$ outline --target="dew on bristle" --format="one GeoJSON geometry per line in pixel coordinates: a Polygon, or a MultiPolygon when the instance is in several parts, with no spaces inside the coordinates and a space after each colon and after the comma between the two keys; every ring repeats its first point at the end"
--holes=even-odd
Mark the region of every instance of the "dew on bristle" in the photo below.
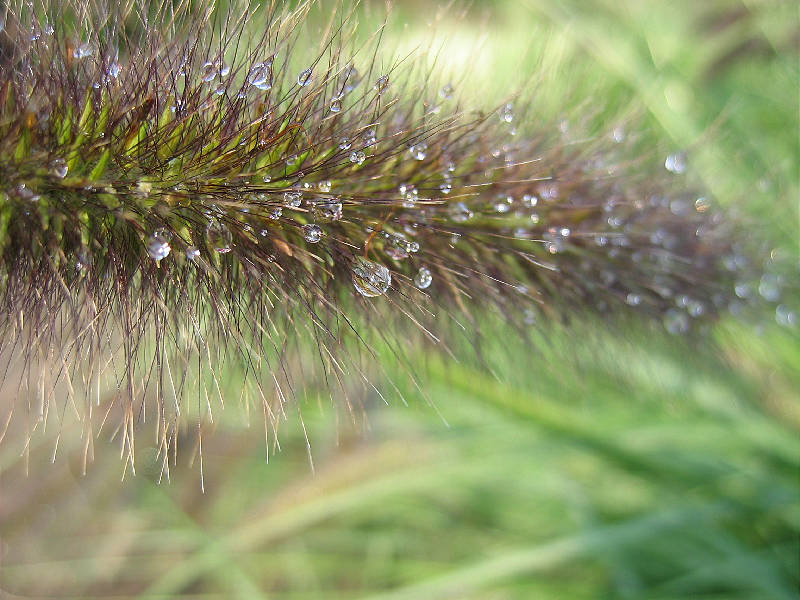
{"type": "Polygon", "coordinates": [[[387,90],[389,86],[389,75],[381,75],[377,80],[374,86],[375,91],[379,94],[383,94],[387,90]]]}
{"type": "Polygon", "coordinates": [[[427,143],[423,141],[424,142],[418,142],[414,144],[409,147],[409,151],[415,160],[421,161],[425,159],[427,155],[427,151],[428,147],[427,143]]]}
{"type": "Polygon", "coordinates": [[[270,212],[268,214],[268,218],[272,219],[273,220],[277,220],[281,218],[282,214],[282,207],[278,206],[276,206],[271,208],[270,212]]]}
{"type": "Polygon", "coordinates": [[[68,166],[65,160],[60,158],[56,158],[50,162],[50,172],[56,177],[60,179],[64,179],[68,172],[68,166]]]}
{"type": "Polygon", "coordinates": [[[271,89],[272,85],[272,67],[263,62],[258,62],[252,66],[247,78],[248,83],[260,90],[265,91],[271,89]]]}
{"type": "Polygon", "coordinates": [[[440,97],[445,100],[451,100],[454,89],[452,85],[449,83],[443,86],[439,92],[440,97]]]}
{"type": "Polygon", "coordinates": [[[352,279],[356,291],[365,297],[376,297],[385,294],[389,288],[392,280],[391,273],[388,268],[381,264],[356,256],[352,270],[352,279]]]}
{"type": "Polygon", "coordinates": [[[681,174],[685,172],[687,165],[686,158],[687,160],[686,154],[682,152],[674,153],[667,156],[664,163],[665,168],[669,171],[676,174],[681,174]]]}
{"type": "Polygon", "coordinates": [[[352,151],[349,158],[350,162],[359,165],[363,164],[366,158],[366,154],[362,151],[352,151]]]}
{"type": "Polygon", "coordinates": [[[690,323],[687,314],[674,308],[669,308],[663,316],[663,323],[665,328],[670,334],[679,335],[687,333],[689,330],[690,323]]]}
{"type": "Polygon", "coordinates": [[[342,150],[349,150],[351,147],[352,143],[349,138],[345,137],[344,137],[340,139],[339,148],[342,150]]]}
{"type": "Polygon", "coordinates": [[[640,295],[633,293],[628,293],[626,297],[626,304],[632,306],[636,306],[640,305],[642,300],[640,295]]]}
{"type": "Polygon", "coordinates": [[[322,239],[323,233],[322,228],[315,224],[307,224],[302,227],[302,233],[303,237],[307,242],[312,243],[318,243],[322,239]]]}
{"type": "Polygon", "coordinates": [[[529,208],[535,207],[538,203],[538,198],[534,195],[530,194],[526,194],[522,196],[521,202],[524,207],[529,208]]]}
{"type": "Polygon", "coordinates": [[[208,61],[203,64],[200,69],[200,79],[204,82],[210,82],[218,77],[225,77],[230,71],[230,67],[221,60],[217,60],[213,61],[208,61]]]}
{"type": "Polygon", "coordinates": [[[200,251],[197,247],[193,246],[186,247],[185,254],[186,258],[193,261],[200,257],[200,251]]]}
{"type": "Polygon", "coordinates": [[[313,76],[313,72],[311,68],[303,70],[299,74],[297,80],[297,84],[302,87],[304,87],[310,84],[312,80],[313,76]]]}
{"type": "Polygon", "coordinates": [[[331,112],[336,113],[340,112],[342,108],[342,101],[340,97],[336,97],[330,100],[329,108],[331,112]]]}
{"type": "Polygon", "coordinates": [[[456,222],[465,222],[472,218],[474,214],[463,202],[459,202],[449,207],[449,213],[450,219],[456,222]]]}
{"type": "Polygon", "coordinates": [[[779,325],[790,328],[795,328],[799,321],[797,312],[790,309],[788,305],[781,304],[776,307],[775,315],[776,321],[779,325]]]}
{"type": "Polygon", "coordinates": [[[93,54],[94,50],[90,42],[83,42],[74,48],[73,53],[73,57],[78,60],[91,56],[93,54]]]}
{"type": "Polygon", "coordinates": [[[326,192],[324,193],[330,192],[331,188],[331,184],[332,185],[330,180],[323,180],[318,182],[318,189],[322,192],[326,192]]]}
{"type": "Polygon", "coordinates": [[[302,203],[302,193],[297,191],[288,191],[283,193],[283,201],[285,206],[295,209],[300,207],[302,203]]]}
{"type": "Polygon", "coordinates": [[[150,257],[157,262],[159,262],[170,254],[171,250],[169,243],[169,232],[163,228],[159,228],[154,231],[148,239],[147,244],[147,252],[150,257]]]}
{"type": "Polygon", "coordinates": [[[211,218],[206,228],[206,236],[209,246],[215,251],[221,254],[227,253],[231,251],[232,235],[230,231],[226,225],[215,218],[211,218]]]}
{"type": "Polygon", "coordinates": [[[414,278],[414,283],[417,288],[422,289],[427,289],[432,284],[433,278],[431,271],[426,267],[422,266],[424,267],[420,267],[417,273],[414,278]]]}
{"type": "Polygon", "coordinates": [[[512,103],[506,103],[499,111],[499,115],[502,122],[508,123],[512,122],[514,118],[513,105],[512,103]]]}
{"type": "Polygon", "coordinates": [[[448,194],[451,192],[452,188],[452,184],[448,182],[445,182],[439,185],[440,191],[444,194],[448,194]]]}
{"type": "Polygon", "coordinates": [[[501,213],[506,213],[510,211],[513,201],[513,197],[505,194],[501,194],[497,196],[494,204],[494,208],[496,212],[501,213]]]}
{"type": "Polygon", "coordinates": [[[775,274],[767,273],[761,277],[758,290],[760,295],[766,300],[770,302],[777,302],[780,298],[780,280],[775,274]]]}

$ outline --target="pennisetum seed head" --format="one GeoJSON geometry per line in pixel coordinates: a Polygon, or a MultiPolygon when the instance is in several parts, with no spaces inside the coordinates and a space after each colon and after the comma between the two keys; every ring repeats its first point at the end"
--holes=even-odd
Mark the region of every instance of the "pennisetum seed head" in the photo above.
{"type": "MultiPolygon", "coordinates": [[[[293,10],[245,4],[222,13],[212,5],[142,3],[104,6],[79,0],[47,0],[42,6],[15,4],[8,13],[0,48],[0,333],[6,361],[41,370],[49,386],[78,382],[88,388],[110,379],[118,391],[100,407],[89,398],[81,414],[89,436],[95,435],[100,411],[118,414],[124,452],[133,466],[133,431],[145,417],[153,394],[160,453],[167,457],[183,424],[187,396],[200,396],[197,419],[210,419],[211,395],[221,395],[215,373],[223,362],[241,363],[250,397],[273,432],[297,383],[286,366],[286,353],[304,336],[319,349],[321,372],[333,388],[365,373],[345,338],[361,339],[359,329],[395,315],[434,342],[447,324],[431,307],[472,320],[474,311],[493,306],[523,329],[539,319],[560,319],[577,312],[638,313],[681,335],[725,311],[740,311],[760,297],[775,303],[788,283],[779,273],[761,272],[737,226],[683,175],[690,160],[682,152],[645,164],[620,128],[568,144],[558,123],[539,123],[524,95],[493,107],[472,105],[451,82],[431,92],[402,74],[402,65],[380,72],[377,51],[348,50],[349,15],[336,15],[316,50],[297,43],[310,5],[293,10]],[[181,374],[194,369],[195,388],[181,374]]],[[[44,394],[36,418],[46,423],[52,395],[44,394]]]]}

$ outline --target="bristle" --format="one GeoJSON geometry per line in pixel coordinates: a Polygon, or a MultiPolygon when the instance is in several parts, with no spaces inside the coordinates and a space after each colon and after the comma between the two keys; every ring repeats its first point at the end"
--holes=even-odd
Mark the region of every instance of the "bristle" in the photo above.
{"type": "MultiPolygon", "coordinates": [[[[540,319],[563,319],[577,313],[639,314],[680,335],[755,301],[758,285],[768,301],[786,284],[777,273],[761,273],[739,226],[684,177],[686,157],[680,152],[655,161],[620,129],[566,132],[558,123],[539,123],[525,94],[496,106],[482,106],[432,75],[421,83],[399,65],[381,72],[380,47],[351,50],[349,13],[335,13],[313,52],[298,44],[310,4],[292,11],[244,5],[222,14],[211,4],[134,3],[118,6],[52,0],[34,9],[19,3],[7,13],[0,48],[0,277],[0,334],[9,364],[24,359],[26,369],[52,369],[41,385],[91,388],[101,377],[113,377],[118,392],[100,409],[87,392],[85,405],[72,401],[91,438],[104,413],[119,419],[123,453],[133,468],[133,433],[153,409],[164,463],[184,422],[184,398],[197,394],[201,418],[211,420],[212,396],[224,397],[214,374],[222,363],[240,363],[251,397],[273,432],[301,381],[286,362],[301,338],[313,341],[320,365],[304,369],[304,378],[324,378],[333,393],[347,396],[348,381],[368,379],[369,340],[382,320],[397,321],[438,345],[454,320],[472,324],[490,306],[521,327],[540,319]],[[211,372],[210,378],[196,373],[197,393],[185,372],[211,372]]],[[[34,418],[46,423],[51,392],[45,390],[34,418]]]]}

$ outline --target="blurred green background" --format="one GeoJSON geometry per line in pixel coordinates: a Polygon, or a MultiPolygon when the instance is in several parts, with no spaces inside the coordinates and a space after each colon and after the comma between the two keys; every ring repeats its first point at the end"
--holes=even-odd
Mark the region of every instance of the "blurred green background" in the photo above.
{"type": "MultiPolygon", "coordinates": [[[[19,455],[17,443],[0,444],[0,593],[12,597],[105,598],[449,598],[790,599],[800,597],[800,345],[797,330],[779,327],[770,311],[757,328],[724,319],[701,342],[676,338],[644,324],[575,323],[568,327],[545,324],[525,343],[487,315],[482,366],[419,352],[411,366],[423,382],[427,402],[385,348],[389,375],[409,401],[409,407],[390,395],[389,407],[365,395],[363,420],[333,409],[323,390],[300,400],[315,466],[312,473],[302,428],[291,418],[280,435],[281,450],[265,462],[262,426],[241,427],[234,401],[203,444],[205,493],[201,493],[197,463],[189,464],[195,436],[188,430],[171,483],[160,482],[147,430],[139,434],[137,475],[123,480],[117,443],[97,442],[97,457],[85,477],[80,473],[83,442],[75,431],[62,434],[56,462],[50,465],[56,435],[34,436],[29,461],[19,455]]],[[[421,1],[396,3],[383,41],[388,53],[447,41],[436,65],[460,85],[463,103],[486,107],[525,84],[556,117],[574,118],[582,110],[633,116],[655,149],[688,150],[692,172],[720,203],[750,214],[757,234],[773,241],[775,251],[798,261],[798,11],[792,2],[749,1],[673,2],[532,0],[437,4],[421,1]]],[[[370,33],[384,17],[383,2],[360,6],[362,31],[370,33]]],[[[238,373],[229,373],[222,385],[236,398],[238,373]]],[[[14,428],[6,436],[19,441],[25,432],[14,428]]]]}

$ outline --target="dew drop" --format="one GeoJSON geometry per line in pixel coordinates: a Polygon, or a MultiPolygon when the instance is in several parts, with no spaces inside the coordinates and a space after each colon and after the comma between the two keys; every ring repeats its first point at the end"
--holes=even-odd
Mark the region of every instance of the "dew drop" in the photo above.
{"type": "Polygon", "coordinates": [[[307,224],[302,227],[302,233],[303,237],[307,242],[312,243],[318,243],[322,239],[323,233],[322,228],[315,224],[307,224]]]}
{"type": "Polygon", "coordinates": [[[459,222],[465,222],[472,218],[474,213],[462,202],[458,202],[449,208],[449,214],[452,221],[459,222]]]}
{"type": "Polygon", "coordinates": [[[344,137],[340,140],[339,147],[342,150],[348,150],[350,149],[352,144],[349,138],[345,137],[344,137]]]}
{"type": "Polygon", "coordinates": [[[360,165],[365,161],[366,157],[365,153],[362,151],[352,151],[349,158],[350,162],[355,164],[360,165]]]}
{"type": "Polygon", "coordinates": [[[336,113],[340,112],[342,108],[342,101],[340,97],[336,97],[331,99],[329,107],[331,112],[336,113]]]}
{"type": "Polygon", "coordinates": [[[200,257],[200,251],[197,247],[193,246],[186,247],[185,254],[186,258],[193,261],[200,257]]]}
{"type": "Polygon", "coordinates": [[[302,203],[302,193],[297,191],[288,191],[284,192],[283,199],[284,205],[290,208],[296,209],[300,207],[302,203]]]}
{"type": "Polygon", "coordinates": [[[315,214],[320,218],[332,221],[338,221],[342,219],[343,213],[342,203],[336,201],[332,197],[316,204],[314,208],[315,214]]]}
{"type": "Polygon", "coordinates": [[[267,217],[273,220],[277,220],[281,218],[282,214],[282,207],[278,206],[272,208],[267,217]]]}
{"type": "Polygon", "coordinates": [[[798,324],[798,316],[796,312],[791,310],[787,305],[782,304],[776,307],[776,322],[784,327],[793,328],[798,324]]]}
{"type": "Polygon", "coordinates": [[[426,267],[422,266],[418,271],[414,278],[414,284],[420,289],[427,289],[432,283],[433,279],[431,271],[426,267]]]}
{"type": "Polygon", "coordinates": [[[451,99],[454,89],[452,85],[449,83],[442,87],[439,93],[440,97],[445,100],[451,99]]]}
{"type": "Polygon", "coordinates": [[[377,80],[374,86],[375,91],[379,94],[383,94],[387,90],[389,86],[389,75],[381,75],[377,80]]]}
{"type": "Polygon", "coordinates": [[[216,219],[212,218],[209,223],[206,229],[206,234],[207,240],[212,249],[221,254],[227,253],[231,251],[232,235],[227,226],[223,223],[216,219]]]}
{"type": "Polygon", "coordinates": [[[369,297],[376,297],[384,294],[388,290],[392,280],[391,273],[388,268],[380,264],[361,257],[356,257],[354,264],[352,274],[353,283],[355,288],[362,296],[369,297]]]}
{"type": "Polygon", "coordinates": [[[93,53],[93,49],[92,45],[88,42],[83,42],[76,47],[73,51],[73,57],[78,60],[91,56],[93,53]]]}
{"type": "Polygon", "coordinates": [[[521,200],[523,206],[527,208],[531,208],[535,207],[538,203],[538,197],[534,195],[530,194],[524,194],[521,200]]]}
{"type": "Polygon", "coordinates": [[[331,181],[329,180],[323,180],[318,182],[318,187],[321,192],[326,192],[324,193],[330,192],[331,188],[331,181]]]}
{"type": "Polygon", "coordinates": [[[452,184],[448,182],[444,182],[439,186],[440,190],[443,194],[447,194],[451,192],[452,188],[452,184]]]}
{"type": "Polygon", "coordinates": [[[419,142],[410,146],[409,151],[415,160],[421,161],[425,159],[427,155],[427,151],[428,147],[427,143],[423,141],[424,142],[419,142]]]}
{"type": "Polygon", "coordinates": [[[147,245],[147,252],[150,257],[157,262],[159,262],[170,254],[171,250],[169,243],[169,234],[164,228],[159,228],[148,238],[147,245]]]}
{"type": "Polygon", "coordinates": [[[506,213],[510,211],[513,201],[513,197],[503,194],[498,195],[494,204],[494,209],[499,213],[506,213]]]}
{"type": "Polygon", "coordinates": [[[114,60],[109,65],[106,72],[109,78],[113,79],[117,79],[121,73],[122,69],[122,65],[118,61],[114,60]]]}
{"type": "Polygon", "coordinates": [[[313,76],[313,72],[311,68],[301,71],[297,78],[297,82],[299,86],[304,87],[310,84],[313,76]]]}
{"type": "Polygon", "coordinates": [[[641,298],[638,294],[632,293],[628,293],[626,297],[626,303],[631,306],[637,306],[641,304],[641,298]]]}
{"type": "Polygon", "coordinates": [[[777,302],[780,298],[780,285],[778,277],[775,274],[767,273],[761,277],[759,285],[759,294],[766,300],[770,302],[777,302]]]}
{"type": "Polygon", "coordinates": [[[60,179],[65,178],[68,172],[68,166],[65,160],[60,158],[58,158],[51,161],[50,166],[50,170],[52,174],[60,179]]]}
{"type": "Polygon", "coordinates": [[[271,66],[263,62],[258,62],[253,65],[248,75],[247,80],[249,84],[257,88],[257,89],[265,91],[271,89],[272,85],[272,70],[271,66]]]}
{"type": "Polygon", "coordinates": [[[513,103],[506,103],[499,111],[499,115],[502,122],[509,123],[513,121],[514,116],[513,107],[513,103]]]}
{"type": "Polygon", "coordinates": [[[684,312],[671,308],[664,313],[663,322],[665,328],[670,334],[679,335],[687,333],[690,325],[688,317],[684,312]]]}
{"type": "Polygon", "coordinates": [[[680,174],[684,173],[687,167],[686,156],[684,152],[672,153],[666,157],[664,165],[667,170],[673,173],[680,174]]]}
{"type": "Polygon", "coordinates": [[[697,300],[692,300],[687,304],[686,308],[689,315],[695,318],[701,317],[705,312],[705,305],[701,302],[697,300]]]}

